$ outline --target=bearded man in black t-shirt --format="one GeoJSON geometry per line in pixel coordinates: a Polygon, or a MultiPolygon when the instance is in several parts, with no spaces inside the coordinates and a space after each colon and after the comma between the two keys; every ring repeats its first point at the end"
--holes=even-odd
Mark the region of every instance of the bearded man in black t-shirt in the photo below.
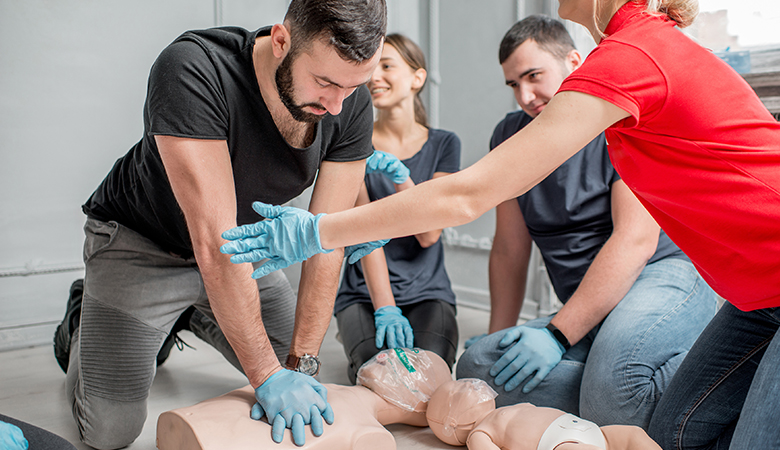
{"type": "Polygon", "coordinates": [[[219,350],[244,373],[256,391],[255,419],[265,415],[274,425],[274,438],[280,442],[285,428],[292,428],[295,443],[302,445],[305,424],[310,424],[315,435],[322,433],[322,420],[334,420],[323,387],[312,376],[318,369],[317,353],[329,323],[343,255],[341,250],[315,257],[303,267],[297,304],[289,284],[280,270],[253,282],[250,264],[233,265],[219,250],[222,231],[258,220],[250,205],[255,200],[276,204],[289,201],[314,183],[310,212],[331,213],[353,206],[364,175],[365,160],[371,153],[372,114],[370,96],[365,86],[378,62],[386,25],[386,8],[383,0],[292,0],[283,23],[253,31],[231,27],[185,32],[163,51],[151,69],[143,114],[144,136],[121,158],[83,207],[87,217],[84,255],[86,266],[83,295],[71,295],[66,316],[55,337],[55,353],[67,376],[66,386],[83,442],[97,448],[120,448],[132,443],[142,430],[157,353],[182,312],[193,306],[197,312],[184,318],[184,325],[219,350]]]}

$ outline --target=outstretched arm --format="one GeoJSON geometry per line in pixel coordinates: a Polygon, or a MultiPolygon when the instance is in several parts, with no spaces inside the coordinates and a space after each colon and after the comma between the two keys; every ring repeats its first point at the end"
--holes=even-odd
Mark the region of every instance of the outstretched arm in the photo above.
{"type": "Polygon", "coordinates": [[[566,91],[556,95],[536,119],[472,166],[460,172],[432,180],[374,202],[339,213],[315,216],[295,208],[281,208],[263,204],[258,205],[269,220],[226,231],[222,236],[232,241],[221,248],[223,252],[237,254],[232,259],[237,262],[257,261],[268,257],[279,269],[329,250],[360,243],[410,235],[470,222],[491,208],[510,198],[519,196],[544,179],[556,168],[613,123],[628,116],[627,112],[601,99],[587,94],[566,91]]]}
{"type": "Polygon", "coordinates": [[[322,247],[328,249],[384,238],[399,237],[466,223],[474,220],[503,201],[521,195],[546,177],[555,169],[609,126],[628,116],[627,112],[608,102],[587,94],[568,91],[556,94],[541,114],[531,123],[470,167],[454,174],[417,185],[413,188],[351,210],[325,216],[319,221],[319,234],[322,247]]]}

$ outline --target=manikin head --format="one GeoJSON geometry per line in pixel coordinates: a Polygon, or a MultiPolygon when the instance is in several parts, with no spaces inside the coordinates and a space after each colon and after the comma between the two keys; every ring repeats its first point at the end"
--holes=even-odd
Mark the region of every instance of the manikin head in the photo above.
{"type": "Polygon", "coordinates": [[[546,16],[534,15],[521,20],[511,27],[502,40],[499,49],[499,61],[503,70],[507,86],[512,88],[518,105],[529,115],[535,118],[545,107],[555,94],[566,77],[582,63],[582,57],[574,46],[574,42],[562,23],[546,16]]]}
{"type": "Polygon", "coordinates": [[[440,385],[453,379],[448,366],[436,353],[416,348],[399,348],[384,350],[378,353],[368,361],[362,365],[357,374],[357,384],[364,386],[392,404],[404,410],[425,413],[430,398],[440,385]]]}
{"type": "Polygon", "coordinates": [[[427,116],[421,97],[421,92],[424,87],[427,77],[425,57],[421,48],[409,38],[400,34],[391,34],[386,37],[379,65],[377,66],[369,83],[374,107],[380,110],[391,108],[406,102],[412,102],[415,121],[423,126],[428,127],[427,116]]]}
{"type": "Polygon", "coordinates": [[[426,414],[430,428],[438,438],[449,445],[460,446],[466,445],[468,435],[480,421],[496,408],[495,400],[496,392],[486,383],[482,380],[474,379],[461,379],[454,381],[450,381],[440,386],[434,393],[429,402],[426,414]]]}
{"type": "Polygon", "coordinates": [[[275,25],[271,31],[274,56],[282,59],[275,72],[275,82],[281,101],[296,121],[317,123],[327,113],[337,115],[341,110],[342,102],[359,86],[368,81],[380,57],[380,50],[386,30],[386,6],[384,0],[292,0],[282,25],[275,25]]]}

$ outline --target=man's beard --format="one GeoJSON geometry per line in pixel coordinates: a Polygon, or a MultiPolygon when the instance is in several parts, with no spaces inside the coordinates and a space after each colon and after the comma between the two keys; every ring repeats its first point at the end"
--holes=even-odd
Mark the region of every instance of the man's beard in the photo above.
{"type": "Polygon", "coordinates": [[[278,67],[275,73],[275,80],[277,89],[280,99],[291,115],[296,121],[308,123],[318,123],[325,115],[318,115],[303,110],[304,107],[310,106],[322,110],[326,109],[318,103],[296,104],[293,95],[294,91],[292,73],[292,64],[295,58],[294,52],[289,52],[278,67]]]}

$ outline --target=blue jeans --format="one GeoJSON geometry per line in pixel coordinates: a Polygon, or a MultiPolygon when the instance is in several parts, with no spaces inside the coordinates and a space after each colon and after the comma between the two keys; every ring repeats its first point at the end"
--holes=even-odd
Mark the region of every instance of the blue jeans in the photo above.
{"type": "Polygon", "coordinates": [[[726,303],[704,331],[690,351],[656,410],[650,425],[649,433],[665,450],[680,449],[755,450],[780,448],[780,339],[777,332],[780,327],[780,308],[770,308],[748,312],[741,311],[726,303]]]}
{"type": "MultiPolygon", "coordinates": [[[[457,378],[480,378],[486,380],[498,393],[497,406],[528,402],[538,406],[557,408],[602,425],[617,424],[636,425],[646,429],[657,403],[691,346],[717,311],[716,296],[688,261],[668,258],[646,266],[630,290],[604,321],[564,354],[561,361],[534,390],[527,394],[522,393],[522,386],[508,392],[501,386],[496,386],[489,374],[490,367],[505,353],[498,345],[506,331],[500,331],[484,338],[474,344],[462,355],[457,367],[457,378]]],[[[527,326],[542,328],[550,321],[551,316],[528,321],[527,326]]]]}

